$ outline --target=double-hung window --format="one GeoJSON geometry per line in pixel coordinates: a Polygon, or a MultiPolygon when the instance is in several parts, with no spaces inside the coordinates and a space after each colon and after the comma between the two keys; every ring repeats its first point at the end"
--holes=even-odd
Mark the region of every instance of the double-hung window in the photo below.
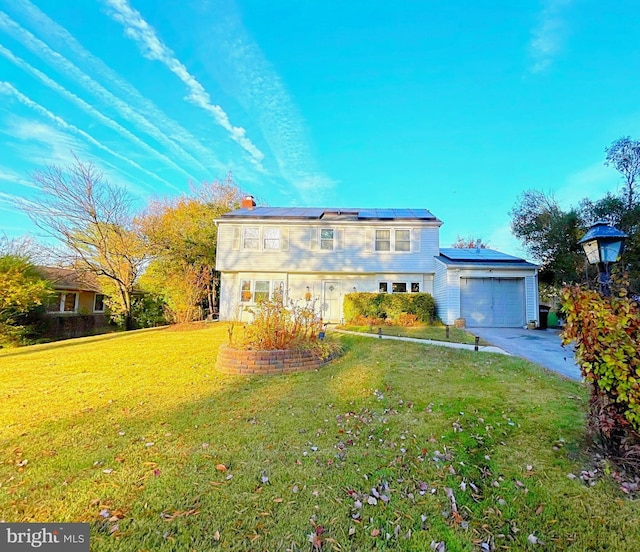
{"type": "Polygon", "coordinates": [[[263,250],[279,250],[281,246],[280,233],[280,228],[265,227],[263,231],[263,250]]]}
{"type": "Polygon", "coordinates": [[[391,251],[391,231],[387,229],[375,229],[375,251],[391,251]]]}
{"type": "Polygon", "coordinates": [[[243,227],[243,249],[259,249],[260,239],[260,229],[257,227],[243,227]]]}
{"type": "Polygon", "coordinates": [[[262,301],[268,300],[270,295],[270,281],[256,280],[254,283],[254,302],[258,303],[262,301]]]}
{"type": "Polygon", "coordinates": [[[330,229],[322,228],[320,235],[320,246],[321,250],[330,251],[334,250],[334,230],[330,229]]]}
{"type": "Polygon", "coordinates": [[[408,252],[411,250],[411,237],[410,230],[406,229],[395,229],[395,251],[399,251],[408,252]]]}

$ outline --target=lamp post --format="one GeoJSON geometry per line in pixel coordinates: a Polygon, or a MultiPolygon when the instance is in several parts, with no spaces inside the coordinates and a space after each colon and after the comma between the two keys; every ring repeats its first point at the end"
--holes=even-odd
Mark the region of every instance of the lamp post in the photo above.
{"type": "Polygon", "coordinates": [[[597,264],[599,273],[599,281],[601,292],[604,296],[609,296],[611,292],[610,287],[610,281],[609,264],[618,261],[624,249],[624,243],[627,235],[618,229],[610,225],[605,221],[596,221],[589,229],[583,238],[578,242],[583,248],[589,263],[593,265],[597,264]]]}

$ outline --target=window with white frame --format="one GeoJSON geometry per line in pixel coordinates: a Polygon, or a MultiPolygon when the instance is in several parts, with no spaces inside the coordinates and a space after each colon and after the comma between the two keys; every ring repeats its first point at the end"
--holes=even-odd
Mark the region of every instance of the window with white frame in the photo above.
{"type": "Polygon", "coordinates": [[[399,251],[408,252],[411,250],[411,235],[410,230],[406,229],[395,229],[395,251],[399,251]]]}
{"type": "Polygon", "coordinates": [[[259,249],[260,239],[260,231],[258,227],[245,227],[242,229],[243,233],[243,249],[259,249]]]}
{"type": "Polygon", "coordinates": [[[72,313],[77,312],[78,306],[78,292],[62,292],[57,294],[49,300],[46,310],[49,312],[55,312],[72,313]]]}
{"type": "Polygon", "coordinates": [[[93,311],[98,313],[106,311],[105,310],[105,295],[103,294],[96,294],[94,300],[94,307],[93,311]]]}
{"type": "Polygon", "coordinates": [[[419,282],[402,281],[380,281],[378,284],[378,289],[379,293],[409,293],[407,292],[415,293],[419,293],[421,287],[419,282]]]}
{"type": "Polygon", "coordinates": [[[411,252],[411,229],[375,229],[375,239],[374,250],[382,252],[394,251],[397,252],[411,252]]]}
{"type": "Polygon", "coordinates": [[[258,303],[269,299],[276,292],[284,293],[284,281],[258,280],[241,280],[240,300],[244,303],[258,303]]]}
{"type": "Polygon", "coordinates": [[[320,235],[320,246],[321,250],[330,251],[334,249],[334,230],[327,228],[322,228],[320,235]]]}
{"type": "Polygon", "coordinates": [[[281,246],[280,233],[280,228],[267,227],[263,229],[263,250],[279,250],[281,246]]]}
{"type": "Polygon", "coordinates": [[[289,227],[282,228],[271,226],[259,227],[261,226],[248,226],[244,227],[237,225],[233,227],[232,250],[276,251],[287,251],[289,246],[289,227]]]}
{"type": "Polygon", "coordinates": [[[386,229],[375,229],[375,251],[391,251],[391,235],[390,230],[386,229]]]}

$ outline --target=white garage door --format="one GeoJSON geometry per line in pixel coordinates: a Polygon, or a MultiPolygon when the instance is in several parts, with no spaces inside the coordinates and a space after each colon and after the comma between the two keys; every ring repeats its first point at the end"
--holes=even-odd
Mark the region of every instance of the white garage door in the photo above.
{"type": "Polygon", "coordinates": [[[466,319],[467,327],[520,327],[525,325],[525,305],[524,278],[461,278],[461,316],[466,319]]]}

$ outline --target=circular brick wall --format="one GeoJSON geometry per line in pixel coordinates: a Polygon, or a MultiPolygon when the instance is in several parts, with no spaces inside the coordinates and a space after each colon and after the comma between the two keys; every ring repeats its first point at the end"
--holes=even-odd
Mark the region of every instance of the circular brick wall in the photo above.
{"type": "Polygon", "coordinates": [[[228,345],[222,345],[219,349],[216,365],[216,369],[227,374],[282,374],[313,370],[317,369],[328,361],[319,358],[309,351],[279,350],[264,351],[231,349],[228,345]]]}

